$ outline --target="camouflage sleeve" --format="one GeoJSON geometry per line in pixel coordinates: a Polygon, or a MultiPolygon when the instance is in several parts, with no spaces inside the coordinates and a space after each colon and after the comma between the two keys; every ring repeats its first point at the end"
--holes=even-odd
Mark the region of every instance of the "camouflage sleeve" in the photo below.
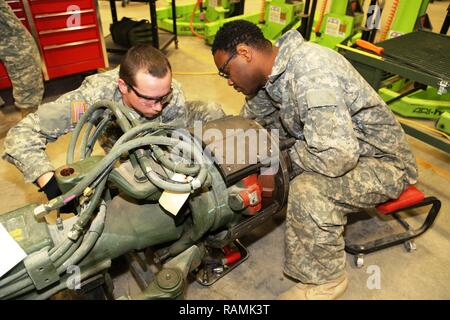
{"type": "Polygon", "coordinates": [[[17,167],[23,174],[26,182],[33,182],[43,174],[55,170],[45,152],[46,144],[54,141],[60,136],[72,131],[76,124],[72,122],[72,110],[71,106],[73,102],[84,103],[89,105],[99,99],[106,98],[108,94],[112,96],[111,89],[105,87],[103,90],[94,84],[99,78],[105,76],[95,75],[87,78],[79,88],[63,95],[53,102],[43,104],[39,106],[37,112],[29,115],[23,119],[15,126],[10,129],[5,139],[5,151],[3,158],[17,167]]]}
{"type": "Polygon", "coordinates": [[[9,130],[4,142],[5,150],[3,158],[17,167],[23,174],[26,182],[33,182],[46,172],[55,171],[44,151],[47,140],[43,134],[40,134],[40,124],[38,113],[32,113],[19,122],[18,124],[9,130]]]}
{"type": "Polygon", "coordinates": [[[298,155],[299,164],[303,170],[317,172],[332,177],[341,176],[356,166],[359,156],[358,152],[359,146],[352,124],[350,113],[344,101],[343,95],[339,86],[339,82],[330,75],[322,75],[300,77],[294,81],[293,91],[296,96],[298,105],[304,126],[303,130],[304,140],[298,140],[294,146],[295,150],[298,155]]]}
{"type": "Polygon", "coordinates": [[[263,119],[275,113],[276,109],[273,106],[271,100],[267,95],[267,94],[264,90],[260,90],[255,96],[246,98],[246,102],[242,108],[240,112],[240,116],[247,118],[258,120],[259,119],[263,119]]]}
{"type": "Polygon", "coordinates": [[[73,127],[71,123],[71,119],[70,106],[56,103],[48,103],[40,106],[37,112],[30,114],[19,122],[18,124],[10,129],[5,139],[5,151],[3,158],[16,166],[23,174],[26,182],[33,182],[43,174],[55,170],[45,152],[46,144],[54,141],[60,136],[70,131],[73,127]]]}
{"type": "Polygon", "coordinates": [[[260,90],[256,96],[250,98],[248,97],[246,98],[246,102],[242,109],[241,108],[240,116],[245,117],[243,118],[253,119],[263,126],[265,128],[269,130],[275,129],[279,131],[280,137],[286,137],[286,133],[280,121],[280,114],[279,110],[273,106],[273,101],[269,98],[264,90],[260,90]]]}

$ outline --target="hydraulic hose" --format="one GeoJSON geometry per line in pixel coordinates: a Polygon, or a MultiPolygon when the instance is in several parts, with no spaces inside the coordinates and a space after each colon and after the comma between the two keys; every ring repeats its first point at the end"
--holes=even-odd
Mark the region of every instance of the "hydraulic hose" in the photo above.
{"type": "MultiPolygon", "coordinates": [[[[176,164],[166,157],[161,149],[155,145],[150,147],[158,161],[170,170],[188,175],[194,175],[198,173],[200,169],[199,165],[189,166],[182,164],[176,164]]],[[[139,125],[128,131],[117,140],[116,145],[118,145],[128,141],[135,136],[140,133],[148,130],[161,129],[174,129],[174,127],[169,125],[164,125],[152,123],[145,123],[139,125]]]]}
{"type": "MultiPolygon", "coordinates": [[[[49,211],[58,209],[80,195],[109,165],[117,160],[124,152],[144,146],[154,144],[158,144],[170,146],[176,145],[184,149],[188,150],[192,147],[187,143],[177,139],[159,136],[150,136],[136,139],[113,147],[111,150],[78,184],[66,193],[51,200],[47,203],[39,206],[35,208],[35,215],[39,216],[49,211]]],[[[201,165],[201,169],[198,176],[192,182],[181,185],[172,185],[164,183],[158,179],[157,174],[150,174],[153,179],[151,182],[163,189],[179,192],[189,192],[198,188],[202,185],[205,180],[207,175],[207,171],[204,165],[201,165]]],[[[195,160],[199,163],[203,163],[203,154],[195,147],[193,153],[195,160]]]]}
{"type": "Polygon", "coordinates": [[[170,170],[174,172],[180,173],[193,176],[197,174],[198,173],[200,169],[200,165],[194,164],[193,166],[189,166],[183,163],[176,163],[172,161],[167,157],[162,149],[157,146],[153,146],[152,149],[156,159],[158,161],[165,167],[170,170]]]}
{"type": "Polygon", "coordinates": [[[204,36],[200,34],[195,31],[193,25],[193,21],[195,14],[196,11],[199,6],[201,6],[202,0],[197,0],[196,2],[193,10],[190,17],[189,26],[190,29],[192,34],[201,39],[202,39],[206,38],[204,36]]]}
{"type": "MultiPolygon", "coordinates": [[[[66,239],[57,247],[53,247],[55,248],[50,249],[49,253],[50,259],[54,262],[57,260],[67,252],[70,248],[73,243],[70,239],[66,239]]],[[[14,281],[21,278],[21,277],[28,276],[27,272],[25,268],[22,268],[22,269],[14,274],[9,276],[5,278],[0,281],[0,288],[4,287],[13,281],[14,281]]]]}
{"type": "Polygon", "coordinates": [[[100,205],[98,213],[95,218],[92,222],[90,227],[85,236],[85,238],[78,249],[74,252],[68,260],[67,260],[60,266],[57,269],[58,274],[60,274],[66,270],[69,266],[78,264],[91,250],[102,233],[104,228],[106,215],[106,204],[103,200],[100,205]]]}
{"type": "Polygon", "coordinates": [[[85,209],[80,214],[76,223],[72,227],[68,237],[72,240],[76,240],[81,234],[87,224],[91,218],[100,200],[107,181],[106,177],[100,181],[98,186],[95,190],[93,195],[89,203],[85,209]]]}
{"type": "MultiPolygon", "coordinates": [[[[85,237],[86,241],[81,241],[81,237],[77,243],[73,246],[60,258],[69,257],[61,264],[55,262],[55,267],[57,267],[57,272],[59,275],[67,270],[68,266],[75,265],[88,254],[100,236],[103,230],[106,214],[106,204],[103,202],[100,206],[99,211],[96,217],[93,221],[85,237]]],[[[10,298],[10,299],[25,293],[35,288],[30,277],[19,281],[3,289],[0,289],[0,299],[10,298]]]]}
{"type": "Polygon", "coordinates": [[[94,112],[99,109],[110,109],[115,116],[117,121],[123,132],[125,132],[132,128],[127,118],[119,108],[119,104],[112,101],[101,100],[93,104],[83,115],[80,119],[75,128],[72,135],[67,154],[67,164],[72,164],[74,160],[74,154],[77,141],[81,131],[85,123],[88,122],[94,112]]]}
{"type": "Polygon", "coordinates": [[[65,252],[70,248],[73,243],[74,242],[67,238],[57,247],[56,246],[52,248],[49,252],[50,257],[53,262],[54,262],[64,255],[65,252]]]}
{"type": "Polygon", "coordinates": [[[62,255],[57,259],[53,260],[52,258],[53,263],[56,268],[60,266],[69,258],[70,258],[73,253],[78,249],[81,244],[83,240],[83,237],[79,237],[76,242],[73,242],[71,246],[65,251],[63,255],[62,255]]]}
{"type": "Polygon", "coordinates": [[[103,119],[99,122],[94,131],[92,135],[87,136],[87,139],[83,139],[86,137],[83,137],[82,143],[80,147],[80,160],[82,160],[90,156],[92,152],[94,146],[98,138],[105,128],[108,125],[112,118],[112,112],[108,109],[103,112],[103,119]]]}
{"type": "Polygon", "coordinates": [[[12,275],[11,275],[6,278],[1,280],[0,283],[0,288],[2,288],[11,282],[21,278],[22,277],[26,275],[27,275],[26,269],[24,268],[20,270],[12,275]]]}
{"type": "Polygon", "coordinates": [[[84,155],[86,147],[93,127],[98,119],[105,111],[100,109],[96,111],[88,121],[88,124],[83,134],[82,141],[80,149],[80,160],[84,159],[84,155]]]}
{"type": "MultiPolygon", "coordinates": [[[[99,108],[107,108],[111,110],[119,121],[119,123],[124,134],[115,144],[120,144],[124,141],[126,141],[135,135],[135,132],[141,132],[145,130],[144,128],[160,128],[163,126],[152,124],[148,126],[149,127],[140,124],[137,118],[133,117],[131,113],[124,109],[122,105],[109,101],[100,101],[96,103],[84,114],[75,128],[69,148],[67,158],[67,163],[69,164],[73,162],[73,157],[77,139],[82,127],[99,108]],[[129,134],[126,133],[134,128],[131,127],[130,121],[135,126],[140,128],[129,134]]],[[[180,189],[180,183],[165,181],[164,178],[155,173],[149,173],[147,169],[146,174],[153,184],[154,182],[158,187],[171,190],[171,189],[180,189]]],[[[177,168],[180,173],[192,174],[197,172],[198,167],[177,166],[168,159],[165,158],[161,160],[170,168],[177,168]]],[[[134,168],[136,168],[137,162],[134,154],[129,156],[134,168]]],[[[139,162],[140,168],[145,167],[145,164],[139,162]]],[[[83,142],[82,147],[82,153],[84,153],[85,148],[83,142]]],[[[201,177],[207,173],[203,172],[200,176],[201,177]]]]}
{"type": "MultiPolygon", "coordinates": [[[[81,243],[81,241],[74,242],[69,239],[65,239],[60,246],[53,248],[49,251],[50,258],[55,265],[58,266],[62,264],[67,258],[71,256],[81,243]]],[[[79,218],[72,230],[77,230],[81,229],[86,225],[93,213],[99,200],[103,190],[106,183],[106,179],[97,190],[94,194],[93,198],[86,209],[81,213],[79,218]]],[[[3,287],[9,283],[22,277],[27,275],[26,269],[23,269],[15,274],[5,279],[0,282],[0,287],[3,287]]],[[[23,286],[30,282],[26,280],[30,278],[28,277],[25,279],[23,279],[23,286]]],[[[81,239],[78,236],[77,240],[81,239]]]]}
{"type": "Polygon", "coordinates": [[[106,115],[101,121],[96,128],[94,132],[90,138],[84,150],[84,158],[86,158],[90,156],[93,150],[95,144],[98,138],[105,128],[109,123],[111,121],[112,117],[111,115],[106,115]]]}

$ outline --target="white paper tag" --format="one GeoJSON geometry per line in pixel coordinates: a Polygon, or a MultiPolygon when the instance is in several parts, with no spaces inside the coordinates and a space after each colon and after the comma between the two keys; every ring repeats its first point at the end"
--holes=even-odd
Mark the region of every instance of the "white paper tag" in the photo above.
{"type": "Polygon", "coordinates": [[[24,259],[27,255],[25,252],[8,232],[4,226],[0,222],[0,278],[9,271],[16,265],[24,259]]]}
{"type": "MultiPolygon", "coordinates": [[[[186,193],[176,192],[165,190],[162,194],[159,200],[160,205],[166,210],[175,216],[176,216],[181,208],[184,204],[188,198],[190,194],[189,192],[186,193]]],[[[175,173],[171,179],[180,182],[186,182],[186,176],[182,174],[175,173]]]]}

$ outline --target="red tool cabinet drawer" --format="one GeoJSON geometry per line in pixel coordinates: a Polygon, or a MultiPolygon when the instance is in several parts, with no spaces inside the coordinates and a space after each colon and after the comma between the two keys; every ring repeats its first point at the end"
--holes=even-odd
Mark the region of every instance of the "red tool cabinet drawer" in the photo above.
{"type": "Polygon", "coordinates": [[[17,0],[14,0],[10,1],[6,1],[6,2],[13,10],[18,9],[18,8],[23,9],[23,6],[21,1],[17,0]]]}
{"type": "MultiPolygon", "coordinates": [[[[104,41],[102,36],[100,23],[96,9],[96,0],[11,0],[6,2],[13,8],[15,13],[32,34],[38,44],[43,61],[43,72],[46,80],[58,77],[107,67],[107,60],[105,56],[104,41]]],[[[0,67],[0,88],[11,86],[3,67],[0,67]]]]}
{"type": "Polygon", "coordinates": [[[102,56],[102,52],[99,49],[99,44],[97,38],[89,42],[79,43],[75,42],[66,44],[61,46],[49,46],[45,51],[45,55],[47,66],[55,66],[66,65],[68,60],[72,63],[88,60],[94,59],[102,56]]]}
{"type": "Polygon", "coordinates": [[[30,6],[32,11],[34,15],[39,14],[57,13],[66,12],[69,10],[73,10],[73,8],[77,7],[82,10],[85,9],[91,9],[93,6],[93,0],[34,0],[29,0],[30,6]]]}
{"type": "Polygon", "coordinates": [[[70,28],[66,30],[54,31],[53,30],[47,31],[43,31],[39,32],[39,39],[44,52],[48,46],[55,45],[63,44],[71,42],[83,41],[85,40],[98,39],[98,33],[96,25],[89,25],[85,26],[70,28]]]}
{"type": "Polygon", "coordinates": [[[47,71],[50,78],[53,78],[99,68],[99,66],[104,65],[103,56],[98,40],[93,40],[89,43],[77,44],[75,43],[71,44],[67,44],[63,47],[56,47],[46,50],[45,59],[47,67],[47,71]],[[70,60],[70,64],[66,62],[70,60]]]}
{"type": "Polygon", "coordinates": [[[89,9],[85,10],[81,10],[77,12],[65,12],[61,13],[47,14],[35,15],[34,18],[36,28],[41,31],[52,30],[56,30],[73,27],[75,23],[79,23],[79,26],[92,25],[97,25],[97,17],[94,9],[89,9]],[[78,14],[78,17],[76,19],[72,18],[73,14],[78,14]]]}

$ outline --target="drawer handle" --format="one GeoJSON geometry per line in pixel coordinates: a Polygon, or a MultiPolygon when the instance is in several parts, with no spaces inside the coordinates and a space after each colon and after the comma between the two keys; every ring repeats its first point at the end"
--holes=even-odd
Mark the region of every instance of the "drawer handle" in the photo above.
{"type": "Polygon", "coordinates": [[[39,35],[51,34],[56,33],[70,31],[82,30],[83,29],[95,28],[96,27],[95,23],[90,25],[75,27],[70,27],[66,28],[54,29],[42,31],[39,32],[39,35]]]}
{"type": "Polygon", "coordinates": [[[37,19],[47,18],[52,17],[64,16],[69,15],[87,13],[94,12],[94,10],[92,9],[86,9],[84,10],[72,11],[55,13],[43,14],[33,16],[37,19]]]}
{"type": "Polygon", "coordinates": [[[81,45],[90,43],[94,43],[100,41],[97,39],[91,39],[93,40],[88,40],[73,42],[58,45],[54,45],[48,46],[43,47],[44,50],[49,50],[66,47],[81,45]]]}

